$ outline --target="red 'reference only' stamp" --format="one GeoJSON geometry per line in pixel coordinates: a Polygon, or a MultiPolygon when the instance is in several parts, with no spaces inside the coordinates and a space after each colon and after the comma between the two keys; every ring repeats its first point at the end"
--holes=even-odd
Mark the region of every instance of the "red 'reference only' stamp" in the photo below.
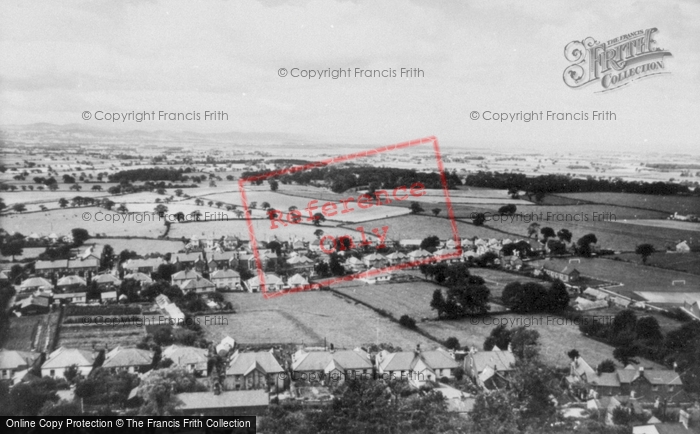
{"type": "MultiPolygon", "coordinates": [[[[336,283],[362,279],[371,279],[383,274],[424,264],[461,257],[462,253],[460,238],[449,193],[449,187],[437,138],[432,136],[336,157],[299,166],[295,166],[240,178],[238,184],[249,234],[250,245],[254,257],[261,293],[268,298],[330,286],[336,283]],[[351,162],[361,164],[363,159],[369,159],[383,154],[396,153],[398,157],[407,158],[421,146],[432,149],[441,188],[455,246],[455,250],[442,254],[425,255],[385,266],[373,267],[368,270],[345,275],[316,280],[307,284],[277,289],[280,285],[268,285],[253,222],[250,204],[247,198],[246,184],[252,184],[301,172],[351,162]]],[[[366,220],[384,219],[384,224],[366,229],[364,225],[351,224],[353,218],[364,221],[360,213],[375,212],[378,207],[409,210],[405,207],[397,208],[400,202],[412,202],[426,194],[426,187],[421,181],[416,181],[384,189],[378,188],[370,194],[366,192],[342,193],[340,198],[329,200],[308,199],[304,210],[293,207],[288,211],[269,209],[267,213],[268,230],[273,231],[295,225],[319,225],[320,221],[337,220],[347,234],[325,234],[315,241],[315,250],[328,255],[350,249],[372,247],[378,250],[387,247],[386,241],[391,227],[387,222],[391,218],[365,216],[366,220]]],[[[425,158],[421,166],[429,167],[425,158]]],[[[339,225],[332,225],[333,230],[338,229],[339,225]]]]}

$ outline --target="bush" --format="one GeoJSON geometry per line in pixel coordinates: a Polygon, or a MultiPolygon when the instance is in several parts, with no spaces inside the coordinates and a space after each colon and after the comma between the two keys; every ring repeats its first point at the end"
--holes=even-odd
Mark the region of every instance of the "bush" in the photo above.
{"type": "Polygon", "coordinates": [[[414,319],[407,315],[402,315],[399,320],[399,324],[407,328],[412,329],[416,329],[416,322],[414,319]]]}

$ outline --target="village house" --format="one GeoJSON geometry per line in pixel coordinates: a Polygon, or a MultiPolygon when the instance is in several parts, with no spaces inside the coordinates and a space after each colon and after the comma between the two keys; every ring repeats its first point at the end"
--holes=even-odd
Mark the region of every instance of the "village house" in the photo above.
{"type": "Polygon", "coordinates": [[[175,273],[171,276],[171,284],[176,285],[181,287],[183,283],[189,280],[200,278],[202,277],[200,274],[193,270],[182,270],[175,273]]]}
{"type": "Polygon", "coordinates": [[[57,289],[65,291],[66,290],[76,289],[76,288],[87,285],[87,282],[82,277],[74,275],[68,275],[63,277],[58,280],[56,285],[57,289]]]}
{"type": "Polygon", "coordinates": [[[130,259],[122,264],[123,269],[131,273],[143,273],[149,276],[156,271],[157,271],[159,266],[165,263],[162,258],[158,258],[136,259],[130,259]]]}
{"type": "Polygon", "coordinates": [[[205,269],[206,264],[200,252],[193,252],[189,253],[171,253],[170,263],[175,265],[179,271],[186,270],[194,270],[199,273],[203,273],[205,269]]]}
{"type": "Polygon", "coordinates": [[[204,376],[207,374],[208,350],[200,348],[176,345],[174,344],[162,350],[162,359],[169,359],[173,362],[173,366],[185,368],[189,372],[199,376],[204,376]]]}
{"type": "Polygon", "coordinates": [[[0,349],[0,380],[10,381],[14,385],[22,374],[32,368],[40,359],[40,354],[38,353],[0,349]]]}
{"type": "Polygon", "coordinates": [[[236,351],[231,358],[226,374],[226,378],[224,382],[224,390],[236,390],[267,389],[275,386],[278,390],[283,389],[285,376],[281,375],[284,370],[275,358],[272,352],[246,352],[244,353],[236,351]]]}
{"type": "Polygon", "coordinates": [[[53,289],[52,283],[45,279],[41,277],[31,277],[21,282],[20,289],[22,291],[47,290],[53,289]]]}
{"type": "Polygon", "coordinates": [[[473,348],[466,356],[464,360],[464,369],[466,374],[470,377],[481,387],[488,390],[501,389],[507,384],[510,373],[514,370],[515,358],[511,350],[502,350],[495,345],[491,351],[478,351],[473,348]]]}
{"type": "Polygon", "coordinates": [[[153,283],[153,279],[148,274],[141,272],[137,271],[130,274],[124,276],[124,280],[134,280],[140,283],[140,287],[144,287],[153,283]]]}
{"type": "Polygon", "coordinates": [[[221,416],[225,417],[229,416],[252,415],[260,416],[264,414],[269,404],[269,394],[263,390],[238,390],[236,391],[224,391],[219,394],[215,394],[211,392],[198,392],[182,393],[175,395],[178,402],[177,410],[184,415],[209,416],[221,416]]]}
{"type": "MultiPolygon", "coordinates": [[[[268,273],[264,275],[266,291],[273,292],[283,289],[284,283],[282,279],[274,274],[268,273]]],[[[261,292],[261,283],[258,275],[244,282],[248,292],[261,292]]]]}
{"type": "Polygon", "coordinates": [[[106,274],[101,274],[93,278],[93,282],[95,282],[99,288],[103,289],[117,287],[121,285],[121,281],[117,278],[111,274],[105,273],[106,274]]]}
{"type": "Polygon", "coordinates": [[[226,251],[224,252],[213,252],[208,255],[209,259],[207,263],[208,268],[210,271],[217,270],[234,269],[237,265],[238,258],[240,255],[240,251],[226,251]]]}
{"type": "Polygon", "coordinates": [[[118,296],[117,291],[105,291],[100,293],[100,300],[103,302],[116,302],[118,298],[118,296]]]}
{"type": "Polygon", "coordinates": [[[401,252],[394,252],[386,256],[387,262],[388,260],[388,265],[395,265],[406,261],[408,257],[407,255],[401,252]]]}
{"type": "Polygon", "coordinates": [[[240,284],[241,282],[239,273],[233,270],[229,269],[221,269],[217,270],[210,274],[210,279],[216,288],[220,288],[230,290],[236,289],[240,289],[240,284]]]}
{"type": "Polygon", "coordinates": [[[354,350],[338,350],[308,351],[302,348],[292,355],[292,381],[303,380],[310,382],[318,381],[324,384],[340,384],[347,378],[370,378],[373,372],[373,367],[368,354],[359,348],[354,350]]]}
{"type": "Polygon", "coordinates": [[[153,361],[153,352],[146,350],[135,348],[125,348],[118,346],[107,353],[102,368],[109,369],[116,371],[125,371],[131,373],[143,373],[151,369],[153,361]]]}
{"type": "Polygon", "coordinates": [[[195,278],[187,280],[181,282],[180,287],[183,292],[191,292],[199,294],[215,292],[216,288],[215,284],[211,281],[205,278],[199,276],[195,278]]]}
{"type": "Polygon", "coordinates": [[[378,253],[373,253],[363,257],[362,260],[366,268],[382,268],[387,266],[388,260],[382,255],[378,253]]]}
{"type": "Polygon", "coordinates": [[[309,284],[309,282],[305,277],[300,274],[296,274],[288,278],[287,283],[285,286],[288,288],[304,286],[309,284]]]}
{"type": "Polygon", "coordinates": [[[377,371],[378,375],[388,378],[397,379],[407,379],[414,385],[419,386],[423,384],[427,381],[437,381],[443,377],[450,378],[454,378],[454,370],[460,366],[451,354],[441,349],[435,350],[421,351],[419,344],[415,351],[407,351],[391,353],[385,350],[381,351],[376,358],[377,371]]]}
{"type": "Polygon", "coordinates": [[[313,260],[303,255],[298,255],[292,257],[287,260],[287,264],[289,268],[289,274],[301,274],[306,273],[307,276],[311,276],[314,271],[315,264],[313,260]]]}
{"type": "Polygon", "coordinates": [[[76,274],[82,277],[87,277],[98,272],[99,268],[100,260],[90,256],[85,259],[78,259],[46,261],[38,260],[35,264],[35,274],[46,277],[61,277],[68,274],[76,274]]]}
{"type": "Polygon", "coordinates": [[[30,315],[45,314],[50,311],[50,301],[48,297],[37,297],[33,295],[28,297],[21,299],[15,302],[15,309],[23,315],[30,315]]]}
{"type": "Polygon", "coordinates": [[[86,303],[87,292],[76,292],[74,293],[60,293],[54,294],[53,299],[54,297],[54,302],[58,302],[59,304],[70,303],[86,303]]]}
{"type": "Polygon", "coordinates": [[[60,347],[49,355],[47,359],[41,367],[41,372],[42,376],[46,376],[54,378],[63,378],[66,370],[74,365],[77,366],[78,371],[81,375],[86,377],[91,372],[95,360],[92,352],[85,350],[73,348],[60,347]]]}

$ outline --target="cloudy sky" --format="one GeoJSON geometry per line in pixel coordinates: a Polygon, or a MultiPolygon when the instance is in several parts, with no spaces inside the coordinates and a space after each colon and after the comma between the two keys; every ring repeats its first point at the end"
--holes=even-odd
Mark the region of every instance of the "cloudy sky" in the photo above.
{"type": "Polygon", "coordinates": [[[1,1],[0,28],[0,124],[74,123],[96,127],[111,127],[110,123],[80,119],[83,111],[127,112],[136,111],[200,112],[219,109],[229,114],[229,121],[122,123],[117,128],[207,131],[282,132],[346,142],[384,143],[435,135],[446,145],[532,150],[649,150],[697,152],[700,130],[700,2],[694,1],[539,1],[308,1],[42,1],[1,1]],[[674,55],[665,62],[670,74],[638,81],[618,91],[598,95],[599,83],[576,91],[563,84],[562,73],[569,64],[564,57],[565,44],[590,36],[601,41],[649,27],[658,27],[657,44],[674,55]],[[609,122],[553,121],[502,123],[470,120],[470,111],[541,111],[571,112],[614,111],[618,120],[609,122]],[[381,78],[307,79],[278,76],[279,68],[323,69],[330,68],[397,69],[404,67],[423,69],[424,78],[381,78]]]}

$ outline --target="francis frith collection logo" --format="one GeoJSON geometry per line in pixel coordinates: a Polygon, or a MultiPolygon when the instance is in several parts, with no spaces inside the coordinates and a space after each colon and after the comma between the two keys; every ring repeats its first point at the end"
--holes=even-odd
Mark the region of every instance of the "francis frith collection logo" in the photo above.
{"type": "Polygon", "coordinates": [[[628,85],[632,82],[639,79],[668,73],[664,59],[672,54],[667,50],[657,47],[654,37],[658,30],[654,28],[643,30],[638,30],[601,43],[590,37],[586,38],[581,41],[573,41],[565,46],[565,57],[571,64],[565,69],[563,77],[565,84],[572,88],[580,88],[599,81],[602,88],[596,93],[611,91],[628,85]]]}

